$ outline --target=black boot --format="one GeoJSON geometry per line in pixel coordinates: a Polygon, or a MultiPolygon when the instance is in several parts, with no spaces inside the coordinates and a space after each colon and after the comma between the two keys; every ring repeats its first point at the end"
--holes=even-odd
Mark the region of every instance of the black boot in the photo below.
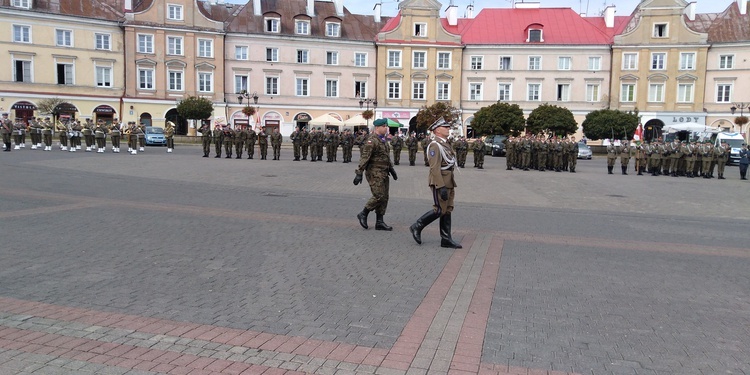
{"type": "Polygon", "coordinates": [[[366,208],[364,208],[361,212],[357,214],[357,217],[361,226],[365,229],[368,229],[367,219],[368,213],[369,215],[370,210],[366,208]]]}
{"type": "Polygon", "coordinates": [[[414,224],[409,227],[410,231],[414,239],[418,244],[422,244],[421,237],[421,231],[428,225],[439,217],[441,216],[434,211],[435,210],[431,210],[419,217],[414,224]]]}
{"type": "Polygon", "coordinates": [[[607,167],[608,171],[608,174],[613,174],[613,166],[609,166],[607,167]]]}
{"type": "Polygon", "coordinates": [[[440,217],[440,227],[441,243],[441,247],[459,249],[463,247],[460,244],[455,242],[451,237],[451,217],[450,213],[440,217]]]}
{"type": "Polygon", "coordinates": [[[375,230],[378,230],[391,231],[393,228],[385,223],[384,224],[383,217],[385,215],[377,214],[376,215],[376,221],[375,230]]]}
{"type": "Polygon", "coordinates": [[[627,175],[627,166],[621,166],[622,174],[623,175],[627,175]]]}

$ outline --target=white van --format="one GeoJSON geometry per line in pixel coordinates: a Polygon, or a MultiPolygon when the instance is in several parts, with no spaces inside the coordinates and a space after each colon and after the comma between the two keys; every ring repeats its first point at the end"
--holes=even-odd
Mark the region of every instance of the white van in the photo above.
{"type": "Polygon", "coordinates": [[[715,142],[715,146],[719,146],[722,142],[726,142],[731,149],[730,156],[728,160],[728,164],[738,164],[740,159],[739,152],[741,148],[743,143],[745,143],[743,136],[739,133],[720,132],[716,136],[715,142]]]}

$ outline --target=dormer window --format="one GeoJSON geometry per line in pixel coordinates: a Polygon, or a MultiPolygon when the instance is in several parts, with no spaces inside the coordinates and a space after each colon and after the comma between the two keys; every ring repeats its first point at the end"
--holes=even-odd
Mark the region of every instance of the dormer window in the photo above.
{"type": "Polygon", "coordinates": [[[296,20],[295,23],[295,33],[299,35],[309,35],[310,33],[310,21],[304,20],[296,20]]]}
{"type": "Polygon", "coordinates": [[[169,20],[178,21],[182,21],[183,19],[183,8],[181,5],[173,4],[168,4],[167,7],[167,17],[169,20]]]}
{"type": "Polygon", "coordinates": [[[543,42],[542,31],[541,29],[529,29],[528,32],[528,37],[527,42],[543,42]]]}
{"type": "Polygon", "coordinates": [[[265,32],[274,33],[279,33],[280,31],[280,19],[278,18],[266,18],[265,21],[265,32]]]}
{"type": "Polygon", "coordinates": [[[659,24],[654,24],[653,35],[654,38],[667,38],[668,36],[668,24],[666,23],[657,23],[659,24]]]}
{"type": "Polygon", "coordinates": [[[427,37],[427,24],[425,23],[414,23],[414,32],[413,36],[418,37],[427,37]]]}
{"type": "Polygon", "coordinates": [[[340,37],[340,27],[341,27],[340,23],[332,22],[326,22],[326,36],[329,37],[340,37]]]}
{"type": "Polygon", "coordinates": [[[12,2],[12,6],[15,7],[29,9],[31,6],[31,0],[13,0],[12,2]]]}

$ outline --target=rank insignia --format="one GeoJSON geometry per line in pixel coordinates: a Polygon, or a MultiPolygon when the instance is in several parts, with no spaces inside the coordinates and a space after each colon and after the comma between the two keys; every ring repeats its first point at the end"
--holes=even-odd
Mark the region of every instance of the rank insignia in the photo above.
{"type": "Polygon", "coordinates": [[[434,157],[435,155],[435,151],[433,150],[431,150],[429,154],[431,156],[429,157],[434,157]]]}

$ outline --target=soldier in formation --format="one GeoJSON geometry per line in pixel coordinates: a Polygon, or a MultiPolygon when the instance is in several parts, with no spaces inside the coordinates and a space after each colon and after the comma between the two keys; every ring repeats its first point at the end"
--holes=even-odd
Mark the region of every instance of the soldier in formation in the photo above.
{"type": "Polygon", "coordinates": [[[484,142],[481,138],[475,138],[472,143],[472,147],[474,162],[474,168],[483,169],[484,158],[485,154],[485,148],[486,146],[484,142]]]}
{"type": "Polygon", "coordinates": [[[307,129],[307,128],[302,128],[301,131],[300,138],[300,142],[301,160],[307,160],[309,151],[310,143],[310,134],[307,129]]]}
{"type": "Polygon", "coordinates": [[[13,132],[13,126],[12,122],[8,119],[8,113],[2,113],[2,119],[0,119],[0,132],[2,135],[4,148],[3,152],[11,152],[11,136],[13,132]]]}
{"type": "Polygon", "coordinates": [[[352,154],[354,142],[354,137],[349,129],[345,129],[341,137],[341,142],[343,157],[343,163],[350,163],[352,160],[352,154]]]}
{"type": "Polygon", "coordinates": [[[215,158],[221,158],[223,140],[223,136],[224,136],[223,130],[219,124],[216,124],[212,133],[213,141],[215,149],[215,154],[216,152],[215,158]]]}
{"type": "Polygon", "coordinates": [[[254,150],[255,144],[258,138],[257,134],[254,130],[253,128],[249,128],[247,132],[246,145],[248,155],[248,159],[253,159],[254,154],[254,150]]]}
{"type": "Polygon", "coordinates": [[[261,157],[261,160],[267,160],[268,142],[268,133],[267,135],[265,126],[261,126],[261,130],[258,134],[258,139],[259,149],[261,157]]]}
{"type": "Polygon", "coordinates": [[[407,148],[409,160],[409,166],[415,166],[416,156],[418,149],[419,143],[414,132],[411,132],[405,142],[407,148]]]}
{"type": "Polygon", "coordinates": [[[270,136],[270,142],[272,147],[273,155],[273,160],[280,160],[280,152],[281,146],[283,142],[283,138],[280,133],[278,128],[274,128],[273,132],[270,136]]]}
{"type": "Polygon", "coordinates": [[[232,150],[235,136],[235,132],[230,127],[225,125],[222,130],[223,132],[223,142],[226,155],[225,158],[232,159],[232,150]]]}
{"type": "Polygon", "coordinates": [[[402,137],[398,134],[394,135],[391,140],[391,145],[393,152],[393,164],[395,165],[399,165],[400,161],[400,156],[404,143],[402,137]]]}
{"type": "Polygon", "coordinates": [[[108,130],[104,121],[102,120],[98,120],[96,125],[93,130],[95,142],[96,142],[97,153],[104,153],[106,148],[106,135],[108,130]]]}
{"type": "Polygon", "coordinates": [[[236,159],[241,159],[247,141],[247,137],[248,133],[245,127],[241,127],[235,131],[234,147],[235,149],[236,159]]]}
{"type": "Polygon", "coordinates": [[[197,130],[201,133],[201,140],[203,152],[203,157],[209,157],[212,139],[212,135],[209,123],[202,123],[201,127],[197,130]]]}
{"type": "Polygon", "coordinates": [[[44,145],[44,151],[52,151],[52,135],[54,131],[54,127],[49,117],[46,117],[42,124],[43,125],[42,134],[43,141],[44,145]]]}
{"type": "Polygon", "coordinates": [[[457,163],[457,167],[464,168],[468,152],[469,145],[467,140],[463,136],[459,136],[457,140],[453,144],[453,149],[454,147],[457,163]]]}
{"type": "Polygon", "coordinates": [[[300,152],[302,140],[302,136],[301,135],[302,131],[300,128],[296,128],[292,133],[290,136],[290,140],[292,141],[293,151],[294,158],[293,161],[299,161],[300,159],[301,152],[300,152]]]}
{"type": "Polygon", "coordinates": [[[118,119],[119,118],[114,118],[112,123],[110,125],[110,137],[112,145],[112,153],[120,153],[121,129],[121,124],[118,119]]]}

